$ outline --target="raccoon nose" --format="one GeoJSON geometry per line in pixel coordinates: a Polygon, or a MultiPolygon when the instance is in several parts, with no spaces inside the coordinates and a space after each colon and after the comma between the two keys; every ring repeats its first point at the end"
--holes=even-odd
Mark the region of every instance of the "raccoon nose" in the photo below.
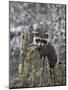
{"type": "Polygon", "coordinates": [[[41,42],[39,46],[41,47],[42,46],[41,42]]]}
{"type": "Polygon", "coordinates": [[[38,46],[42,46],[40,42],[39,41],[38,46]]]}
{"type": "Polygon", "coordinates": [[[42,47],[41,43],[40,46],[41,47],[42,47]]]}

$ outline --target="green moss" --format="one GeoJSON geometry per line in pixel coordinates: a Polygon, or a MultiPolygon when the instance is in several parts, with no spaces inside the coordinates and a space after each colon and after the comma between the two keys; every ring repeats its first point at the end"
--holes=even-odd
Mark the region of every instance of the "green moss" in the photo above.
{"type": "Polygon", "coordinates": [[[19,65],[19,74],[22,74],[24,71],[24,66],[21,62],[19,65]]]}
{"type": "Polygon", "coordinates": [[[27,86],[28,86],[29,82],[30,81],[32,80],[30,79],[29,81],[30,76],[31,77],[32,67],[32,63],[34,59],[33,60],[34,56],[34,55],[36,48],[37,47],[33,46],[26,49],[26,54],[25,58],[24,63],[19,64],[19,74],[21,82],[24,87],[27,86]]]}
{"type": "Polygon", "coordinates": [[[36,49],[36,47],[34,46],[27,48],[27,52],[26,50],[27,56],[30,56],[32,53],[33,55],[33,53],[36,49]]]}

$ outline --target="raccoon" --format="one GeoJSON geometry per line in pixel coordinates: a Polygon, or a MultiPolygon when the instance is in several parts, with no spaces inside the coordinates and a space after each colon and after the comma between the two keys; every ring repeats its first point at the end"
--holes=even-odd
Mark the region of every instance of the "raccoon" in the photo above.
{"type": "Polygon", "coordinates": [[[47,31],[39,29],[35,30],[37,31],[33,31],[34,36],[33,37],[33,44],[37,46],[39,53],[40,59],[44,58],[43,59],[43,74],[44,72],[45,59],[46,57],[47,56],[50,68],[50,71],[51,77],[53,73],[54,75],[54,68],[57,62],[57,54],[55,49],[51,42],[49,40],[49,35],[47,31]]]}

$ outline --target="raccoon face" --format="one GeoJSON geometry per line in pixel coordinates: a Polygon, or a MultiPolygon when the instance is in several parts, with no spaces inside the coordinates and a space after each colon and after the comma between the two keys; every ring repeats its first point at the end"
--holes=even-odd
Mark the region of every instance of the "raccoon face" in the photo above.
{"type": "Polygon", "coordinates": [[[40,32],[42,33],[35,31],[34,34],[33,40],[33,44],[39,47],[42,46],[46,46],[48,42],[48,33],[44,33],[40,32]]]}

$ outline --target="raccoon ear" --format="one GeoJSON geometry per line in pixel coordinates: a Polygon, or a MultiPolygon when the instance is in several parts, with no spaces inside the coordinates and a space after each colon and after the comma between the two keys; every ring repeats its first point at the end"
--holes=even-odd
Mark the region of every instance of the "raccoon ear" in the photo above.
{"type": "Polygon", "coordinates": [[[45,38],[48,38],[49,34],[47,33],[45,33],[45,38]]]}
{"type": "Polygon", "coordinates": [[[46,31],[45,35],[49,35],[48,31],[47,33],[46,31]]]}

